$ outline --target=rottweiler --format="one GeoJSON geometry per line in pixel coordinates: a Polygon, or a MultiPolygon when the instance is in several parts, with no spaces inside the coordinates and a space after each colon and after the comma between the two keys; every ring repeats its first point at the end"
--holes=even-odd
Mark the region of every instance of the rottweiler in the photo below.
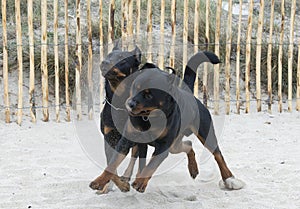
{"type": "Polygon", "coordinates": [[[116,175],[116,169],[128,153],[130,148],[138,144],[145,144],[154,146],[155,150],[152,157],[147,165],[141,172],[135,180],[132,185],[138,192],[144,192],[150,178],[169,153],[175,153],[186,152],[188,159],[188,167],[191,177],[195,179],[198,174],[198,169],[191,141],[182,141],[183,136],[188,136],[193,133],[197,136],[204,146],[210,150],[218,164],[225,187],[229,189],[239,189],[243,187],[243,182],[235,178],[227,166],[219,148],[215,134],[211,116],[208,110],[192,93],[195,75],[194,75],[198,65],[203,62],[203,57],[205,61],[212,61],[208,58],[213,56],[218,64],[219,60],[214,54],[206,52],[200,52],[191,58],[186,69],[185,76],[188,75],[183,81],[187,81],[187,85],[183,84],[180,88],[177,83],[180,83],[174,73],[170,74],[150,65],[153,68],[147,68],[141,71],[132,84],[129,97],[126,102],[126,107],[130,116],[121,139],[116,146],[117,151],[114,155],[111,161],[103,173],[96,179],[92,182],[99,190],[116,175]],[[202,59],[197,59],[197,56],[202,57],[202,59]]]}
{"type": "MultiPolygon", "coordinates": [[[[127,112],[125,108],[125,102],[129,95],[129,90],[124,81],[125,78],[139,70],[139,67],[141,63],[141,50],[137,47],[131,51],[123,51],[119,48],[117,43],[113,49],[102,62],[100,66],[101,72],[105,79],[105,91],[106,95],[104,108],[101,113],[101,131],[104,136],[105,142],[105,152],[107,163],[111,161],[112,156],[117,144],[121,138],[122,135],[119,132],[116,127],[116,119],[114,122],[112,115],[113,114],[117,115],[118,118],[122,119],[124,114],[127,115],[127,112]],[[117,107],[112,104],[113,97],[117,97],[121,101],[119,106],[117,107]],[[115,94],[115,89],[121,85],[122,85],[123,91],[118,95],[115,94]]],[[[118,178],[118,176],[114,176],[113,182],[121,189],[128,190],[128,184],[124,183],[124,180],[129,179],[132,174],[133,169],[137,155],[139,154],[137,146],[132,149],[132,157],[127,169],[124,174],[122,179],[118,178]]],[[[126,121],[118,120],[117,123],[123,123],[123,127],[126,121]]],[[[107,192],[108,190],[107,186],[103,192],[107,192]]]]}

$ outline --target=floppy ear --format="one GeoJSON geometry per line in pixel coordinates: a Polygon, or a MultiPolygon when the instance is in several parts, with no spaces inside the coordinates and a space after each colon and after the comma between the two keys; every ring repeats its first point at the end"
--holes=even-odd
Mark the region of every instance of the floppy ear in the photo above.
{"type": "Polygon", "coordinates": [[[168,67],[165,68],[172,71],[172,74],[176,75],[176,72],[174,68],[168,66],[168,67]]]}
{"type": "Polygon", "coordinates": [[[135,58],[137,62],[141,63],[141,58],[142,54],[141,51],[137,45],[134,50],[131,52],[135,58]]]}

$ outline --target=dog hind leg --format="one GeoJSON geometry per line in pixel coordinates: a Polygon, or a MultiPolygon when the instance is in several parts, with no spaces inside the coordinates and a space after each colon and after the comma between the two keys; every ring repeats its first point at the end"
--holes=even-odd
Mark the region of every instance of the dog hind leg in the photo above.
{"type": "Polygon", "coordinates": [[[242,181],[235,178],[234,177],[232,173],[226,164],[226,163],[219,147],[215,133],[212,120],[209,112],[206,108],[206,111],[201,111],[201,117],[200,126],[198,130],[193,131],[197,137],[206,148],[213,154],[216,161],[218,165],[222,178],[224,187],[228,189],[240,189],[244,187],[244,183],[242,181]]]}
{"type": "Polygon", "coordinates": [[[199,172],[195,156],[195,153],[192,147],[192,142],[188,140],[189,141],[183,141],[179,140],[174,144],[172,145],[170,149],[170,153],[175,154],[179,153],[184,152],[187,154],[188,160],[188,168],[190,175],[194,180],[199,173],[199,172]]]}

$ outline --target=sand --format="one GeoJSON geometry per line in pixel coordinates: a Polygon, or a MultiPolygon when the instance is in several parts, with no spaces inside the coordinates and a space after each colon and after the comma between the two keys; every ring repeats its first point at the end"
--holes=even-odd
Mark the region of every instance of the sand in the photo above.
{"type": "MultiPolygon", "coordinates": [[[[233,114],[225,117],[225,125],[220,140],[220,145],[226,160],[234,175],[246,183],[245,188],[237,191],[229,191],[220,189],[218,185],[220,174],[212,157],[204,154],[203,147],[192,137],[200,168],[200,175],[194,180],[189,177],[185,155],[170,155],[167,161],[163,163],[162,168],[151,180],[145,193],[141,194],[132,189],[127,193],[122,193],[116,187],[109,194],[99,195],[88,187],[89,183],[104,169],[94,161],[105,159],[91,159],[82,148],[78,135],[78,131],[73,123],[51,121],[47,123],[40,121],[33,125],[26,117],[20,127],[16,123],[6,124],[0,119],[0,145],[1,149],[0,160],[0,208],[6,209],[17,208],[47,208],[55,209],[70,208],[74,209],[81,208],[196,208],[300,208],[300,140],[300,113],[295,112],[270,115],[266,112],[237,115],[233,114]]],[[[103,156],[103,149],[99,146],[99,153],[103,156]]]]}

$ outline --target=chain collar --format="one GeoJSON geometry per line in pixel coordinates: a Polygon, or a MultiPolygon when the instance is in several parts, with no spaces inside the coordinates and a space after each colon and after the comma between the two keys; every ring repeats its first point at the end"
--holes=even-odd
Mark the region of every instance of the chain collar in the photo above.
{"type": "Polygon", "coordinates": [[[107,103],[109,106],[112,106],[110,107],[117,111],[126,111],[127,113],[127,110],[122,108],[115,107],[114,105],[109,102],[107,98],[105,98],[105,101],[104,99],[103,104],[107,103]]]}

